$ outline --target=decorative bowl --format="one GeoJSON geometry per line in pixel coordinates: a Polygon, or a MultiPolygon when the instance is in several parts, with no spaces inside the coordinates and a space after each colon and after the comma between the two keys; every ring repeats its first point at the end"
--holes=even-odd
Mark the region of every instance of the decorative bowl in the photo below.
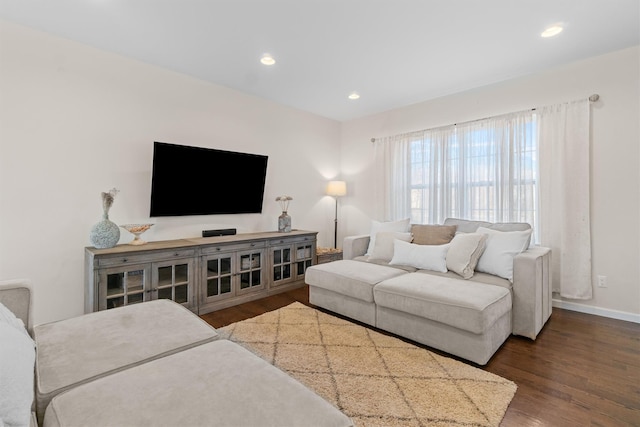
{"type": "Polygon", "coordinates": [[[148,242],[140,239],[140,235],[146,231],[155,224],[125,224],[120,226],[134,235],[134,240],[129,243],[131,245],[142,245],[148,242]]]}

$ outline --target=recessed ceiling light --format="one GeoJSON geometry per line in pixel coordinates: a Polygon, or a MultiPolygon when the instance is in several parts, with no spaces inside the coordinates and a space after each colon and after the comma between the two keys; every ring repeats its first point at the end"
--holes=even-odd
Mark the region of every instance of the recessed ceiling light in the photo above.
{"type": "Polygon", "coordinates": [[[358,93],[354,92],[353,92],[347,96],[351,100],[356,100],[360,98],[360,95],[358,93]]]}
{"type": "Polygon", "coordinates": [[[541,33],[541,37],[546,38],[552,37],[557,35],[563,31],[563,28],[561,24],[555,24],[547,28],[541,33]]]}
{"type": "Polygon", "coordinates": [[[275,60],[269,53],[264,53],[260,60],[260,61],[262,64],[270,66],[270,65],[274,65],[276,61],[275,60]]]}

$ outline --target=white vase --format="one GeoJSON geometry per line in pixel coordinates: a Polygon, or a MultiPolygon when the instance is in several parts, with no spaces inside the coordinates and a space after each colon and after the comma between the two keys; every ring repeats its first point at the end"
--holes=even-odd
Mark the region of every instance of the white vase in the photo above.
{"type": "Polygon", "coordinates": [[[107,211],[103,215],[103,219],[92,227],[90,234],[90,240],[94,247],[101,249],[114,247],[118,243],[120,236],[120,230],[117,224],[109,220],[107,211]]]}

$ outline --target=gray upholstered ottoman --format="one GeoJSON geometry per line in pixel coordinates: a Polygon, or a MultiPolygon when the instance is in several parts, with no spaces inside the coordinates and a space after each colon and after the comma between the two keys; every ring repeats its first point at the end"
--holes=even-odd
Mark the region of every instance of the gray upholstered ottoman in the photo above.
{"type": "Polygon", "coordinates": [[[183,426],[187,427],[208,426],[248,427],[349,426],[353,425],[349,418],[321,397],[285,373],[237,344],[227,340],[218,340],[131,368],[80,386],[54,397],[46,411],[44,427],[86,426],[98,427],[127,426],[183,426]]]}
{"type": "MultiPolygon", "coordinates": [[[[36,410],[39,423],[42,423],[46,407],[53,397],[64,391],[96,379],[133,366],[215,340],[218,336],[215,329],[181,305],[169,300],[157,300],[89,314],[61,321],[35,326],[34,337],[37,344],[36,374],[36,410]]],[[[99,407],[101,402],[93,402],[99,407]]]]}

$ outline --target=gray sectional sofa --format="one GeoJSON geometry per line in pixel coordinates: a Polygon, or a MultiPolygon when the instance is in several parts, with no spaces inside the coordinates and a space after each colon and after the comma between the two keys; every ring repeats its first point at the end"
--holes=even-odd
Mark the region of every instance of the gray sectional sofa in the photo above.
{"type": "MultiPolygon", "coordinates": [[[[419,226],[414,225],[409,228],[345,238],[343,246],[343,260],[313,266],[306,271],[305,279],[309,287],[309,300],[311,304],[443,351],[481,365],[485,364],[511,334],[520,335],[534,340],[551,314],[551,292],[550,249],[542,247],[529,247],[530,225],[525,223],[491,223],[450,218],[441,225],[425,227],[441,227],[452,233],[448,240],[436,240],[436,245],[409,243],[405,233],[413,230],[414,240],[419,226]],[[393,238],[395,254],[375,258],[370,243],[371,235],[377,235],[375,246],[385,239],[393,238]],[[475,248],[467,248],[469,259],[463,266],[449,265],[457,263],[454,255],[459,254],[460,242],[472,240],[476,242],[475,248]],[[519,249],[509,249],[517,240],[524,245],[519,249]],[[404,261],[397,256],[403,250],[404,261]],[[430,257],[443,259],[430,260],[424,261],[430,257]]],[[[376,252],[384,254],[388,249],[376,252]]]]}
{"type": "Polygon", "coordinates": [[[27,281],[0,281],[0,425],[41,427],[84,426],[271,426],[294,425],[325,426],[352,426],[352,421],[335,407],[298,381],[242,347],[228,340],[219,339],[216,330],[181,305],[168,300],[157,300],[89,314],[57,322],[32,326],[32,290],[27,281]]]}

